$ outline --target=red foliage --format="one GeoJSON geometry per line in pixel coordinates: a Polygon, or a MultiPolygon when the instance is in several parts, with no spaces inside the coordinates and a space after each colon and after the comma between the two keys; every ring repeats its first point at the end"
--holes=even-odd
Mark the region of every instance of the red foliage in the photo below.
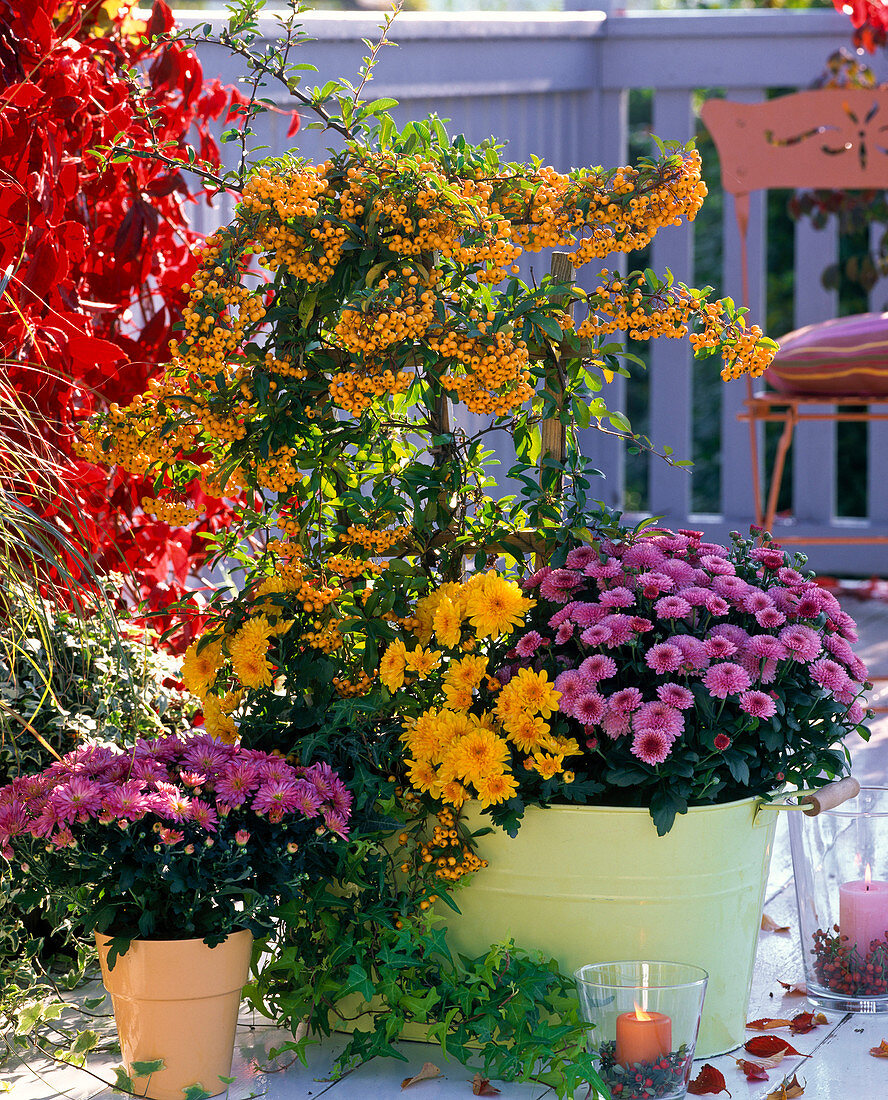
{"type": "Polygon", "coordinates": [[[724,1076],[718,1069],[707,1063],[703,1065],[697,1077],[689,1083],[687,1091],[691,1095],[697,1095],[716,1094],[724,1092],[730,1096],[724,1076]]]}
{"type": "Polygon", "coordinates": [[[833,0],[835,10],[850,16],[854,29],[854,47],[873,53],[877,47],[885,46],[888,41],[888,6],[881,0],[833,0]]]}
{"type": "MultiPolygon", "coordinates": [[[[100,572],[116,569],[134,575],[134,596],[152,608],[162,608],[188,592],[186,583],[205,559],[206,544],[195,531],[174,530],[140,513],[139,500],[154,493],[139,480],[77,460],[72,447],[78,420],[96,409],[129,402],[159,371],[187,295],[183,289],[196,266],[190,249],[201,239],[188,228],[184,208],[198,198],[177,166],[144,159],[104,165],[96,148],[130,141],[136,149],[162,148],[166,158],[185,162],[190,137],[200,159],[219,164],[218,150],[207,125],[242,97],[215,82],[204,88],[201,68],[194,53],[174,44],[155,48],[142,40],[169,30],[174,21],[164,0],[155,0],[147,25],[131,19],[128,8],[95,0],[0,0],[0,351],[8,379],[44,422],[46,435],[71,461],[65,501],[35,503],[44,514],[78,518],[65,522],[86,559],[100,572]]],[[[229,504],[204,498],[208,513],[200,528],[213,531],[228,522],[229,504]]]]}

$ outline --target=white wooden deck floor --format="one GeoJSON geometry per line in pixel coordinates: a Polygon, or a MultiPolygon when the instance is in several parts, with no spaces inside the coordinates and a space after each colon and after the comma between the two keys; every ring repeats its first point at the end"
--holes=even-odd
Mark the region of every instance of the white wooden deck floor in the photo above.
{"type": "MultiPolygon", "coordinates": [[[[238,1031],[233,1071],[237,1081],[228,1090],[228,1100],[313,1100],[326,1095],[332,1100],[386,1100],[401,1095],[401,1082],[430,1060],[440,1067],[444,1077],[423,1082],[403,1094],[419,1100],[464,1100],[472,1095],[473,1070],[442,1059],[439,1047],[416,1043],[401,1044],[407,1062],[377,1059],[333,1083],[328,1074],[343,1040],[336,1037],[311,1050],[307,1068],[285,1056],[271,1060],[268,1053],[290,1036],[257,1017],[243,1015],[238,1031]]],[[[796,1073],[805,1086],[804,1100],[888,1100],[888,1059],[874,1059],[868,1051],[888,1037],[888,1015],[830,1014],[829,1023],[791,1041],[807,1058],[786,1058],[766,1082],[748,1083],[730,1054],[709,1061],[722,1071],[734,1100],[763,1100],[785,1076],[796,1073]]],[[[779,923],[791,926],[790,934],[761,933],[748,1018],[790,1016],[809,1007],[804,997],[784,997],[780,981],[792,982],[804,980],[797,934],[796,906],[785,814],[779,826],[764,910],[779,923]]],[[[0,1080],[13,1100],[48,1100],[63,1096],[73,1100],[109,1100],[118,1095],[84,1071],[36,1059],[0,1067],[0,1080]]],[[[847,608],[859,624],[861,639],[857,649],[874,675],[888,674],[888,604],[851,600],[847,608]]],[[[888,715],[880,714],[872,724],[872,737],[868,745],[853,744],[854,772],[863,784],[884,785],[888,771],[888,715]]],[[[503,1100],[538,1100],[551,1092],[540,1086],[497,1082],[503,1100]]],[[[113,1078],[111,1067],[120,1060],[109,1057],[92,1059],[89,1068],[107,1081],[113,1078]]],[[[870,701],[888,705],[888,682],[877,686],[870,701]]]]}

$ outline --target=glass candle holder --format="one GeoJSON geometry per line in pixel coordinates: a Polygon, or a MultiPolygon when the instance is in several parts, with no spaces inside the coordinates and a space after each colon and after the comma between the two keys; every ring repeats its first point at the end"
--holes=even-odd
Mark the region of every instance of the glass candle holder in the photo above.
{"type": "Polygon", "coordinates": [[[843,1012],[888,1012],[888,787],[862,787],[857,797],[813,817],[793,812],[789,821],[792,856],[799,915],[799,930],[809,1002],[821,1008],[843,1012]]]}
{"type": "Polygon", "coordinates": [[[582,1017],[593,1026],[589,1034],[589,1049],[596,1057],[598,1072],[616,1100],[677,1100],[686,1096],[708,975],[703,969],[686,964],[651,961],[587,964],[575,973],[582,1017]]]}

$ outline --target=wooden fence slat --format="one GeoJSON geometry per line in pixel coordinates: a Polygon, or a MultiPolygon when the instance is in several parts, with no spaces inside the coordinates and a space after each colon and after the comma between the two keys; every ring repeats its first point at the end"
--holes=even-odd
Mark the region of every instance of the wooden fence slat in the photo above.
{"type": "MultiPolygon", "coordinates": [[[[687,341],[656,339],[650,345],[650,435],[657,447],[671,446],[677,459],[690,459],[692,452],[692,387],[691,350],[687,341]]],[[[656,515],[663,515],[668,523],[682,525],[691,512],[691,478],[686,468],[672,467],[656,456],[651,456],[649,470],[649,510],[656,515]]],[[[665,228],[655,237],[651,249],[653,269],[661,275],[670,270],[678,281],[693,284],[693,226],[683,222],[681,226],[665,228]]],[[[654,100],[653,132],[663,140],[689,141],[694,132],[691,94],[688,89],[658,93],[654,100]]]]}
{"type": "MultiPolygon", "coordinates": [[[[835,514],[836,496],[835,474],[836,422],[823,421],[797,425],[793,447],[793,512],[796,522],[830,522],[835,514]]],[[[831,219],[823,230],[814,230],[808,222],[796,223],[795,248],[794,315],[796,328],[838,316],[838,294],[825,288],[821,280],[821,273],[828,264],[835,261],[838,253],[838,231],[835,219],[831,219]]],[[[806,411],[829,412],[834,407],[825,403],[817,406],[806,406],[806,411]]]]}

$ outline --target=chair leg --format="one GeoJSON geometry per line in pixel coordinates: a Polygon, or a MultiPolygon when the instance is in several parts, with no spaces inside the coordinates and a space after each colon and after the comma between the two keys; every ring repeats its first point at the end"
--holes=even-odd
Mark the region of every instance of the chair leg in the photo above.
{"type": "Polygon", "coordinates": [[[751,470],[755,523],[760,527],[764,527],[764,517],[762,509],[762,497],[760,480],[761,476],[759,465],[759,454],[756,419],[753,407],[749,405],[750,450],[751,470]]]}
{"type": "Polygon", "coordinates": [[[796,417],[794,407],[789,407],[786,412],[786,417],[783,430],[779,439],[773,467],[771,472],[768,493],[767,508],[764,518],[763,526],[766,531],[773,532],[773,527],[779,492],[782,480],[787,454],[793,438],[796,417]]]}

